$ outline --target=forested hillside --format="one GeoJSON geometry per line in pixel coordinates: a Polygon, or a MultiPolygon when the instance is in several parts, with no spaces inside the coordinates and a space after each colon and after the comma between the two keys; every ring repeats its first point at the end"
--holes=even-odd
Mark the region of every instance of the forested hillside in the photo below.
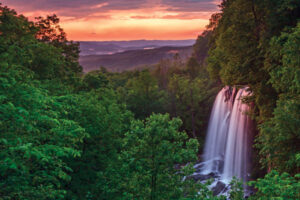
{"type": "Polygon", "coordinates": [[[208,64],[208,70],[213,78],[227,85],[249,85],[253,94],[249,100],[255,106],[252,114],[257,124],[258,132],[255,146],[259,153],[260,162],[264,168],[269,170],[273,169],[294,174],[299,173],[300,131],[299,127],[300,113],[300,103],[299,99],[300,89],[300,37],[299,33],[300,29],[300,1],[272,1],[268,0],[262,1],[251,1],[237,0],[235,1],[224,1],[221,5],[222,12],[213,16],[210,23],[209,28],[213,30],[211,47],[209,51],[208,64]]]}
{"type": "MultiPolygon", "coordinates": [[[[205,184],[196,182],[188,176],[194,172],[193,164],[201,158],[206,131],[213,101],[217,93],[224,85],[235,86],[248,86],[252,95],[243,100],[254,108],[249,114],[255,122],[255,140],[253,148],[253,167],[250,184],[255,192],[247,199],[300,199],[300,181],[300,21],[300,0],[250,0],[224,0],[221,5],[221,11],[212,16],[206,31],[198,37],[191,56],[186,64],[176,54],[172,60],[163,60],[151,70],[136,70],[119,73],[109,72],[104,68],[84,74],[78,62],[79,56],[79,44],[68,40],[66,34],[59,25],[59,18],[55,15],[44,18],[39,16],[34,22],[7,7],[0,4],[0,189],[0,200],[76,199],[80,200],[103,199],[115,200],[126,199],[179,199],[184,200],[195,199],[227,199],[223,196],[214,196],[209,187],[209,181],[205,184]]],[[[242,183],[233,178],[229,198],[233,200],[243,199],[242,183]]]]}
{"type": "Polygon", "coordinates": [[[84,72],[89,72],[94,70],[98,70],[100,67],[104,67],[108,70],[112,72],[120,72],[138,69],[145,69],[150,68],[154,65],[158,63],[162,60],[172,59],[176,55],[180,56],[180,57],[184,62],[191,56],[192,52],[192,46],[176,47],[168,46],[163,47],[144,49],[130,50],[119,53],[110,54],[102,55],[92,55],[80,56],[79,62],[82,66],[84,72]]]}
{"type": "Polygon", "coordinates": [[[151,49],[163,47],[183,47],[192,46],[195,42],[196,38],[191,38],[193,39],[183,40],[136,40],[114,41],[79,41],[80,45],[80,55],[84,56],[89,55],[106,55],[118,53],[133,50],[151,49]]]}
{"type": "Polygon", "coordinates": [[[210,47],[207,60],[207,69],[213,79],[227,85],[235,86],[248,85],[253,95],[245,100],[254,106],[251,114],[256,123],[257,130],[254,148],[258,155],[254,158],[257,162],[252,175],[254,179],[264,171],[259,172],[259,167],[269,173],[265,179],[259,179],[257,183],[253,184],[258,191],[255,199],[299,199],[300,135],[300,65],[300,0],[280,0],[276,1],[268,0],[258,1],[228,0],[221,3],[221,12],[212,16],[208,28],[212,33],[210,47]],[[283,174],[281,178],[273,169],[283,174]],[[296,178],[288,178],[287,172],[296,178]]]}

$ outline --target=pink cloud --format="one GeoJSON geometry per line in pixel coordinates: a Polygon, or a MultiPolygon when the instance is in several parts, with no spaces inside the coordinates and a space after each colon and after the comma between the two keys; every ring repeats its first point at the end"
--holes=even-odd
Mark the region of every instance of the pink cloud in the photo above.
{"type": "Polygon", "coordinates": [[[74,40],[105,40],[122,38],[123,39],[132,39],[136,38],[153,39],[174,39],[195,38],[208,22],[211,14],[218,11],[217,2],[222,0],[129,0],[57,0],[2,0],[3,4],[15,9],[19,13],[21,13],[33,20],[37,16],[44,16],[56,13],[61,20],[61,25],[65,30],[70,38],[74,40]]]}

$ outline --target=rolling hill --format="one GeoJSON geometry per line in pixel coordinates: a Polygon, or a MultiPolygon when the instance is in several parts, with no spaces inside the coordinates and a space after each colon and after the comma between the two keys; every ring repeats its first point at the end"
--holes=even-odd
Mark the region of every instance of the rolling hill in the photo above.
{"type": "Polygon", "coordinates": [[[79,41],[80,45],[80,54],[81,56],[92,55],[98,55],[113,54],[131,50],[146,49],[164,47],[168,46],[169,47],[175,47],[192,46],[195,42],[194,38],[189,40],[141,40],[119,41],[79,41]]]}
{"type": "Polygon", "coordinates": [[[174,55],[178,53],[182,60],[186,60],[192,53],[192,46],[178,47],[173,47],[168,46],[164,47],[145,49],[131,50],[113,54],[109,55],[92,55],[80,56],[79,62],[83,67],[84,72],[87,72],[99,69],[101,67],[106,67],[109,71],[118,72],[140,68],[151,65],[157,64],[160,60],[165,59],[170,59],[174,57],[174,55]]]}

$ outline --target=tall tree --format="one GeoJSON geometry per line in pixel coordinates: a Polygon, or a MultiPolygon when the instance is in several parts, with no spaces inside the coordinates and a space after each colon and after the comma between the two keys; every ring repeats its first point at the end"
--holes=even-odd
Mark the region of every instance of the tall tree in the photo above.
{"type": "Polygon", "coordinates": [[[47,95],[47,91],[34,86],[34,83],[40,84],[31,79],[32,75],[20,67],[1,62],[0,73],[0,92],[1,96],[0,111],[0,150],[0,183],[1,189],[0,194],[1,198],[8,199],[63,199],[66,194],[66,190],[62,187],[64,183],[70,181],[70,174],[72,170],[65,159],[72,159],[81,155],[78,145],[87,135],[84,129],[75,122],[63,116],[65,105],[59,102],[53,97],[47,95]]]}
{"type": "Polygon", "coordinates": [[[184,191],[182,191],[182,187],[185,183],[181,181],[184,175],[175,168],[175,164],[182,164],[196,159],[197,158],[196,154],[198,150],[198,141],[193,139],[188,139],[186,133],[177,131],[181,125],[181,121],[178,119],[174,119],[170,120],[169,116],[159,114],[157,115],[153,115],[146,119],[146,121],[136,121],[132,123],[130,131],[126,133],[124,140],[121,158],[123,159],[123,171],[126,172],[122,183],[127,195],[131,199],[150,199],[154,200],[161,199],[178,199],[184,196],[184,191]]]}
{"type": "Polygon", "coordinates": [[[158,86],[157,79],[151,75],[151,73],[147,70],[143,70],[145,71],[138,72],[138,76],[128,80],[127,84],[126,84],[123,96],[127,105],[129,110],[130,110],[134,113],[136,118],[143,119],[149,116],[153,113],[159,113],[164,112],[165,92],[160,90],[158,86]]]}

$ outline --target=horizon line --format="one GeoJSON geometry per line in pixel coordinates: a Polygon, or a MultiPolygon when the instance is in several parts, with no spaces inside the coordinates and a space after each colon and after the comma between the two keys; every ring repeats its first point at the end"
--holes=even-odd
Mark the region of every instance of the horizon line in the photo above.
{"type": "Polygon", "coordinates": [[[191,40],[195,40],[197,39],[193,39],[189,38],[191,39],[141,39],[125,40],[127,39],[121,40],[73,40],[71,41],[82,42],[120,42],[135,41],[184,41],[191,40]]]}

